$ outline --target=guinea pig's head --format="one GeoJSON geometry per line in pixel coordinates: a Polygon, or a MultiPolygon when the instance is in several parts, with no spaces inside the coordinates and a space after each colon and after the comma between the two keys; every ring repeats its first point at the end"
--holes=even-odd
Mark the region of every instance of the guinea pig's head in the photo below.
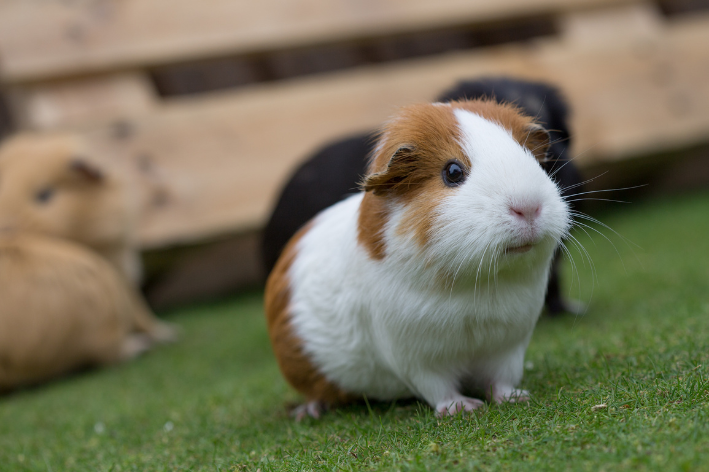
{"type": "Polygon", "coordinates": [[[35,232],[77,241],[90,246],[101,247],[119,244],[129,236],[133,229],[134,212],[123,182],[113,169],[108,169],[105,163],[99,162],[80,138],[67,134],[28,134],[12,137],[0,146],[0,231],[13,230],[35,232]]]}
{"type": "Polygon", "coordinates": [[[549,260],[559,242],[569,229],[569,212],[556,184],[547,176],[541,165],[549,146],[549,136],[546,130],[512,105],[485,100],[413,105],[405,108],[385,125],[372,157],[368,173],[363,182],[365,194],[360,210],[358,240],[374,259],[397,258],[403,261],[417,260],[446,273],[497,273],[511,267],[549,260]]]}

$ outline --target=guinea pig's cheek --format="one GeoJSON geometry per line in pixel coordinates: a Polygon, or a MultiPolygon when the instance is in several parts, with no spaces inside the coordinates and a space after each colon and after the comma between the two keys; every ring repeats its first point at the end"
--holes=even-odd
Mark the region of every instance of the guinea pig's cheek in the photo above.
{"type": "Polygon", "coordinates": [[[27,219],[23,222],[29,230],[36,231],[62,237],[66,236],[64,229],[66,224],[60,216],[60,212],[55,208],[33,206],[33,208],[28,213],[27,219]]]}
{"type": "Polygon", "coordinates": [[[436,188],[424,192],[406,204],[403,209],[403,215],[397,229],[398,236],[412,237],[419,247],[423,248],[428,246],[433,231],[438,222],[436,216],[439,212],[439,208],[445,198],[445,190],[436,188]]]}

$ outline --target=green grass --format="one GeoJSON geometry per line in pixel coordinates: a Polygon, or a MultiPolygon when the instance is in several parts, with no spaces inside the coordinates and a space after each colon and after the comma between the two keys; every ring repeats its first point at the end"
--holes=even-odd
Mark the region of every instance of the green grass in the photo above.
{"type": "Polygon", "coordinates": [[[582,318],[542,319],[531,343],[523,386],[534,394],[529,405],[490,406],[472,415],[437,420],[429,408],[417,402],[352,406],[327,415],[320,421],[291,422],[285,405],[299,400],[278,373],[265,331],[260,294],[249,294],[230,301],[181,310],[168,316],[184,329],[184,339],[131,363],[114,368],[88,372],[0,399],[0,471],[127,470],[374,470],[709,470],[709,350],[709,193],[628,205],[599,217],[640,248],[629,245],[607,231],[617,250],[601,237],[575,233],[594,258],[597,282],[575,252],[581,283],[571,294],[588,301],[594,287],[588,313],[582,318]]]}

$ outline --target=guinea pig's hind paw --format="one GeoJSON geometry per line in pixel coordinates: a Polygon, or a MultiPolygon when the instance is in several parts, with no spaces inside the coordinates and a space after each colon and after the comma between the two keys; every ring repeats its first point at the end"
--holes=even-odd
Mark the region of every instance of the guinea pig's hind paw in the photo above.
{"type": "Polygon", "coordinates": [[[471,412],[478,408],[484,406],[484,402],[475,398],[465,397],[461,396],[452,400],[448,400],[440,402],[436,405],[436,414],[438,417],[451,416],[455,415],[461,412],[471,412]]]}
{"type": "Polygon", "coordinates": [[[119,359],[125,361],[135,358],[151,349],[153,342],[151,338],[144,334],[129,334],[123,341],[120,347],[119,359]]]}
{"type": "Polygon", "coordinates": [[[585,315],[588,307],[588,305],[578,300],[568,298],[564,300],[564,308],[566,312],[573,315],[580,316],[585,315]]]}
{"type": "Polygon", "coordinates": [[[588,307],[586,303],[574,299],[562,297],[557,297],[547,302],[547,312],[549,316],[554,317],[568,314],[576,316],[581,316],[585,315],[588,307]]]}
{"type": "Polygon", "coordinates": [[[300,422],[307,417],[310,417],[315,419],[319,419],[322,414],[326,409],[325,403],[318,401],[310,401],[298,406],[292,410],[291,414],[295,419],[296,422],[300,422]]]}

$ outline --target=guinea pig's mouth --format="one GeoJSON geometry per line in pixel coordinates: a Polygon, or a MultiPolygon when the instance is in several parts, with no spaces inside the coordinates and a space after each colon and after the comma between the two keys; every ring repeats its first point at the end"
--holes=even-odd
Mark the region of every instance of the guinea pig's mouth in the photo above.
{"type": "Polygon", "coordinates": [[[527,252],[532,249],[533,245],[534,244],[525,244],[525,245],[510,247],[505,248],[505,253],[508,254],[518,254],[527,252]]]}

